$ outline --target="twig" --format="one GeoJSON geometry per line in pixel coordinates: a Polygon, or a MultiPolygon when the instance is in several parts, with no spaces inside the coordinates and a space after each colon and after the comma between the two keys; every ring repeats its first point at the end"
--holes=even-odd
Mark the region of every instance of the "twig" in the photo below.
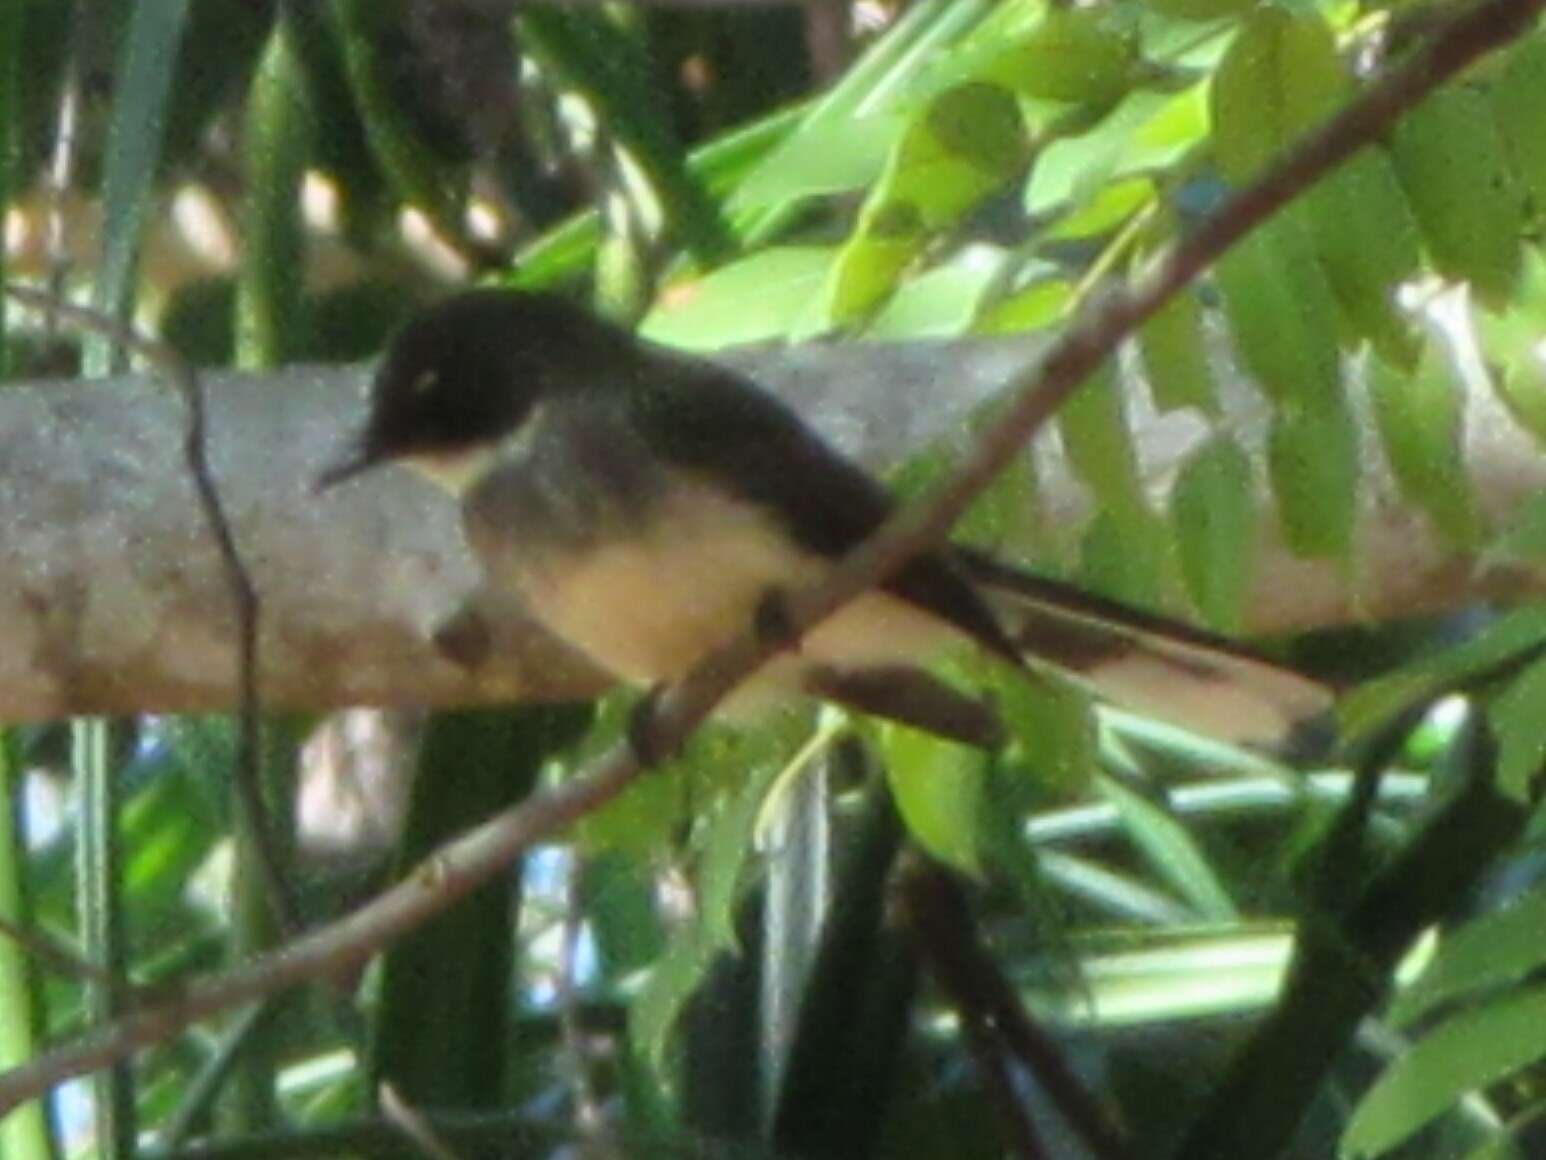
{"type": "Polygon", "coordinates": [[[416,1147],[433,1160],[460,1160],[458,1153],[447,1144],[426,1117],[403,1098],[390,1083],[381,1083],[378,1092],[378,1104],[385,1120],[394,1125],[413,1142],[416,1147]]]}
{"type": "Polygon", "coordinates": [[[1005,1046],[1000,1036],[995,1033],[983,1011],[961,1007],[958,1011],[963,1036],[993,1105],[998,1109],[1008,1137],[1011,1154],[1025,1160],[1045,1160],[1048,1155],[1029,1110],[1016,1090],[1005,1046]]]}
{"type": "Polygon", "coordinates": [[[16,943],[39,963],[55,973],[83,982],[104,986],[118,986],[118,981],[112,973],[84,958],[61,941],[43,932],[0,918],[0,937],[7,938],[16,943]]]}
{"type": "Polygon", "coordinates": [[[1056,1044],[1036,1025],[978,938],[963,892],[949,874],[936,866],[922,866],[908,875],[906,887],[909,910],[919,932],[921,945],[933,973],[956,1007],[964,1026],[987,1026],[1029,1072],[1098,1160],[1125,1160],[1136,1155],[1125,1134],[1067,1064],[1056,1044]]]}
{"type": "Polygon", "coordinates": [[[187,417],[184,438],[184,457],[204,517],[217,548],[237,616],[237,654],[238,732],[234,775],[244,821],[253,838],[266,893],[282,929],[291,935],[299,929],[299,906],[276,855],[258,775],[260,714],[257,686],[259,605],[256,591],[243,560],[209,466],[207,454],[207,419],[202,386],[193,367],[169,346],[139,333],[131,326],[98,311],[61,300],[53,294],[11,283],[3,285],[3,292],[20,303],[104,335],[123,348],[140,355],[167,374],[184,397],[187,417]]]}
{"type": "MultiPolygon", "coordinates": [[[[1488,0],[1450,22],[1442,39],[1366,90],[1329,123],[1199,226],[1138,290],[1117,296],[1064,334],[1037,369],[1020,379],[1021,398],[984,435],[976,450],[927,502],[904,510],[850,555],[818,589],[790,597],[791,624],[805,630],[940,538],[974,496],[1104,358],[1245,233],[1362,146],[1379,136],[1402,112],[1481,54],[1527,29],[1546,0],[1488,0]]],[[[0,1114],[67,1078],[113,1062],[207,1015],[368,958],[389,942],[500,871],[530,846],[624,791],[643,771],[631,750],[620,745],[598,759],[586,773],[479,826],[426,860],[422,870],[361,908],[240,967],[188,984],[180,999],[130,1013],[0,1076],[0,1114]]],[[[748,633],[715,652],[658,702],[650,730],[653,752],[668,753],[681,744],[725,692],[777,649],[748,633]]]]}
{"type": "Polygon", "coordinates": [[[600,1100],[592,1082],[584,1032],[579,1019],[579,999],[576,976],[580,941],[583,930],[582,889],[584,866],[578,854],[572,852],[564,873],[561,927],[555,974],[555,1006],[564,1054],[568,1057],[566,1067],[578,1134],[589,1146],[587,1151],[599,1156],[613,1157],[618,1154],[612,1141],[600,1100]]]}
{"type": "Polygon", "coordinates": [[[180,1147],[206,1115],[237,1060],[252,1038],[279,1008],[279,1004],[265,1001],[249,1008],[234,1019],[223,1032],[212,1053],[188,1082],[177,1105],[164,1120],[157,1133],[157,1147],[171,1151],[180,1147]]]}

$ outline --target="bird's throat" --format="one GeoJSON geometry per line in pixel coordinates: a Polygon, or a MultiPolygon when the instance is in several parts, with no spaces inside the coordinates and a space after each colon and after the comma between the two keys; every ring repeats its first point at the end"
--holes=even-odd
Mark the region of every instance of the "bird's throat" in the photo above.
{"type": "Polygon", "coordinates": [[[400,462],[431,483],[459,499],[491,469],[498,454],[498,448],[492,445],[464,450],[427,453],[402,457],[400,462]]]}

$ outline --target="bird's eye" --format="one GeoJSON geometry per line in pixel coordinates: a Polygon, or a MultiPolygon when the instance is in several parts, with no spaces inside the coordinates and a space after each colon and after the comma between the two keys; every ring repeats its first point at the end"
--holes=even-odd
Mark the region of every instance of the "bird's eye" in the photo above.
{"type": "Polygon", "coordinates": [[[414,394],[420,395],[428,393],[435,388],[439,379],[438,371],[434,369],[427,369],[419,374],[412,382],[411,389],[414,394]]]}

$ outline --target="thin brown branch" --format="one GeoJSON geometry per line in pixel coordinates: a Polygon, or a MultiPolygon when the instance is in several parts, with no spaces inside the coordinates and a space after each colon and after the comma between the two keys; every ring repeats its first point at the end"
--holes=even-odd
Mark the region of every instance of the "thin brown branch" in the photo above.
{"type": "Polygon", "coordinates": [[[1025,1160],[1045,1160],[1048,1154],[1029,1110],[1015,1088],[1008,1055],[1000,1036],[996,1035],[980,1010],[960,1009],[962,1033],[991,1103],[998,1111],[1006,1133],[1010,1154],[1025,1160]]]}
{"type": "Polygon", "coordinates": [[[1034,1078],[1098,1160],[1124,1160],[1136,1154],[1126,1135],[1070,1068],[1057,1046],[1035,1023],[980,941],[963,891],[947,872],[935,866],[922,866],[909,873],[906,883],[907,908],[919,933],[920,943],[933,974],[953,1003],[965,1027],[980,1026],[992,1028],[995,1036],[1034,1078]]]}
{"type": "MultiPolygon", "coordinates": [[[[1365,91],[1326,126],[1208,219],[1137,290],[1115,296],[1065,333],[1037,368],[1022,377],[1018,402],[984,435],[974,452],[926,503],[907,509],[848,557],[826,584],[790,599],[791,622],[805,630],[940,538],[976,494],[1116,346],[1249,230],[1389,127],[1400,114],[1477,57],[1527,29],[1546,0],[1488,0],[1450,22],[1438,41],[1365,91]]],[[[233,970],[189,983],[179,999],[136,1011],[0,1076],[0,1114],[63,1080],[113,1062],[206,1016],[307,979],[355,965],[504,868],[524,850],[620,793],[642,773],[634,754],[620,745],[605,755],[583,775],[494,818],[444,847],[409,878],[351,914],[233,970]]],[[[737,681],[770,656],[774,646],[748,633],[708,657],[688,678],[659,699],[650,732],[655,752],[673,752],[737,681]]]]}
{"type": "Polygon", "coordinates": [[[402,1097],[390,1083],[382,1083],[378,1092],[378,1103],[384,1119],[398,1128],[429,1160],[461,1160],[457,1152],[446,1143],[425,1116],[402,1097]]]}
{"type": "Polygon", "coordinates": [[[82,982],[107,987],[116,987],[120,984],[113,974],[83,957],[60,941],[44,932],[21,925],[0,917],[0,938],[5,938],[15,943],[41,965],[57,974],[82,982]]]}
{"type": "Polygon", "coordinates": [[[14,284],[6,284],[3,291],[16,301],[106,336],[125,350],[139,354],[171,379],[184,398],[186,421],[183,444],[184,457],[209,533],[216,544],[237,619],[237,659],[238,731],[234,776],[244,824],[251,835],[266,894],[282,930],[292,934],[299,929],[299,909],[293,889],[282,871],[259,782],[260,708],[258,693],[258,597],[211,472],[207,452],[207,416],[203,389],[196,370],[172,347],[139,333],[131,326],[102,312],[63,301],[53,294],[14,284]]]}

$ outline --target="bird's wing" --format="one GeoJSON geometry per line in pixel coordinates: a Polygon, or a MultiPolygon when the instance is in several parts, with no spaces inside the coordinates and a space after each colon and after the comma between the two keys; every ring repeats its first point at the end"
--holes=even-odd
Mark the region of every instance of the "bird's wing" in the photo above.
{"type": "MultiPolygon", "coordinates": [[[[874,532],[895,509],[891,495],[859,466],[834,451],[783,403],[729,371],[696,361],[674,360],[668,371],[648,376],[625,394],[650,444],[663,449],[675,463],[770,514],[807,552],[837,560],[874,532]]],[[[883,583],[882,588],[940,617],[992,652],[1018,665],[1021,657],[989,607],[947,554],[931,552],[908,561],[883,583]]]]}

